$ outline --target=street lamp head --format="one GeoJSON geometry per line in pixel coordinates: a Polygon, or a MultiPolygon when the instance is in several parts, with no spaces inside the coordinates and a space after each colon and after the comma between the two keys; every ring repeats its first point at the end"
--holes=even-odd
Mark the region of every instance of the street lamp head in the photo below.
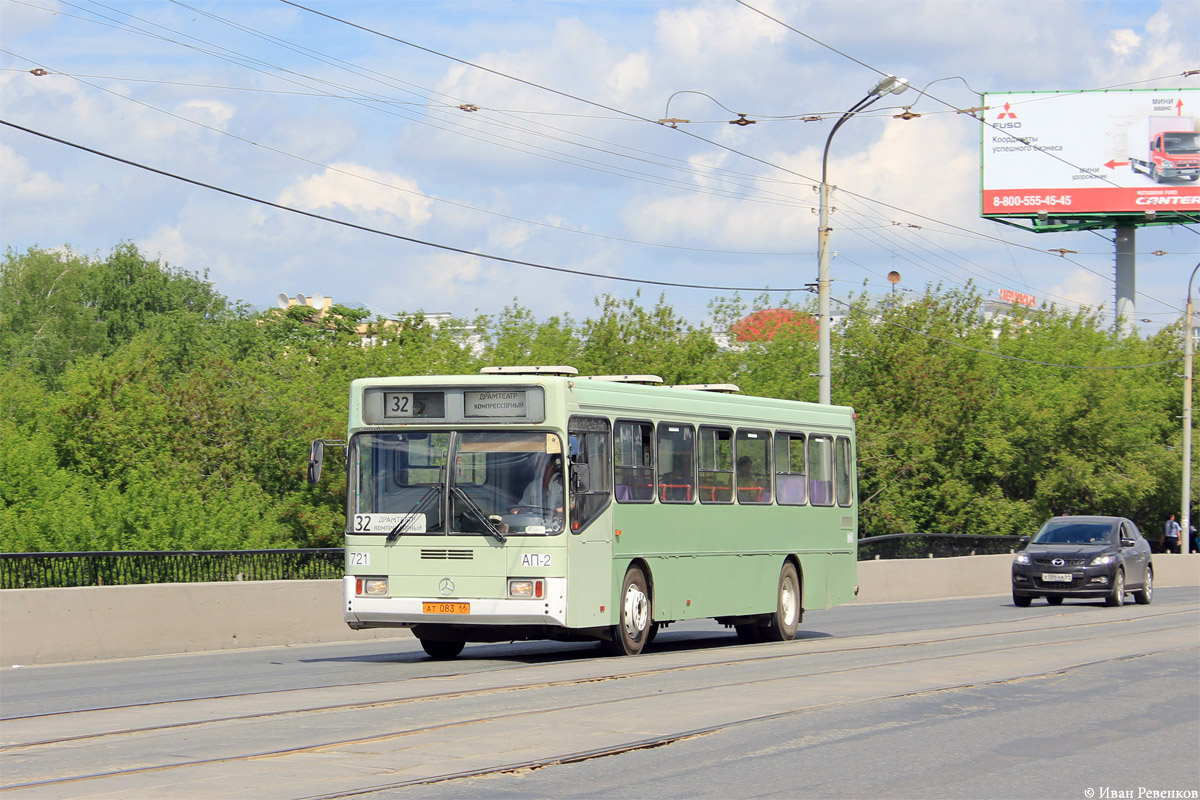
{"type": "Polygon", "coordinates": [[[897,77],[889,74],[887,75],[872,88],[869,93],[870,96],[881,96],[888,93],[899,95],[906,91],[909,87],[909,83],[907,79],[897,77]]]}

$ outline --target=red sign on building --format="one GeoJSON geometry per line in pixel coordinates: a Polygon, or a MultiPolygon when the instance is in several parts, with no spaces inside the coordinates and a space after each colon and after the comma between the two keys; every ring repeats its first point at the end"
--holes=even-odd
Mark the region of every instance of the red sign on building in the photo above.
{"type": "Polygon", "coordinates": [[[1008,302],[1031,307],[1035,307],[1037,302],[1035,297],[1031,295],[1007,289],[1001,289],[999,292],[999,299],[1004,302],[1008,302]]]}

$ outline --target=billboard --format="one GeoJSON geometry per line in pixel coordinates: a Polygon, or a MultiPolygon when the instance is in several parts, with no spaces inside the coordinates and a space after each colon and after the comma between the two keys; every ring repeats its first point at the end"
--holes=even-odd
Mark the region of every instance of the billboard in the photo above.
{"type": "Polygon", "coordinates": [[[1176,215],[1200,212],[1200,134],[1196,125],[1200,115],[1200,89],[1158,89],[1154,90],[990,93],[982,95],[982,217],[1074,218],[1083,215],[1162,213],[1176,215]]]}

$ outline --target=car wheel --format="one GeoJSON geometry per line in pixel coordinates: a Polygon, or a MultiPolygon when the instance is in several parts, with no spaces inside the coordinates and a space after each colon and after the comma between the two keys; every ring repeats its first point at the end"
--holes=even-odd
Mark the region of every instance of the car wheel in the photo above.
{"type": "Polygon", "coordinates": [[[1123,569],[1118,568],[1114,577],[1112,590],[1106,599],[1105,605],[1109,606],[1118,607],[1124,605],[1125,587],[1125,578],[1123,569]]]}
{"type": "Polygon", "coordinates": [[[1142,589],[1134,592],[1134,597],[1137,604],[1146,605],[1152,603],[1153,593],[1153,568],[1148,566],[1146,572],[1142,589]]]}
{"type": "Polygon", "coordinates": [[[1015,606],[1023,608],[1030,606],[1033,598],[1031,596],[1019,594],[1015,592],[1013,594],[1013,602],[1015,606]]]}
{"type": "Polygon", "coordinates": [[[1064,599],[1062,596],[1050,595],[1046,597],[1048,605],[1057,606],[1062,604],[1064,599]]]}

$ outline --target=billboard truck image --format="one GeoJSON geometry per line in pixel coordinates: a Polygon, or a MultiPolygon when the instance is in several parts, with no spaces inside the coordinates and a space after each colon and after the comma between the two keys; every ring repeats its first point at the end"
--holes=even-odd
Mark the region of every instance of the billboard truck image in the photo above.
{"type": "Polygon", "coordinates": [[[1185,178],[1195,182],[1200,176],[1200,139],[1191,116],[1151,115],[1131,125],[1128,132],[1128,157],[1131,170],[1146,173],[1157,183],[1169,178],[1185,178]]]}

